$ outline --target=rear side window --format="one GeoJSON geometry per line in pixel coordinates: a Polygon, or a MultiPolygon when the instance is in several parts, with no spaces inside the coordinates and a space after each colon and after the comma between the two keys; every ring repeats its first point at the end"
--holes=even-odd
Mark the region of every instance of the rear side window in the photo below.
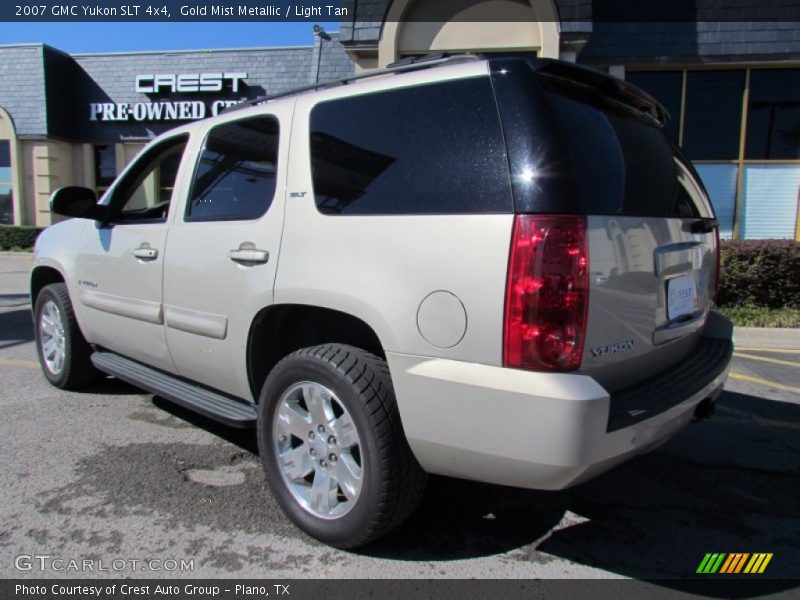
{"type": "Polygon", "coordinates": [[[186,221],[244,220],[259,218],[267,212],[275,193],[279,132],[278,122],[274,117],[261,116],[219,125],[210,131],[199,159],[185,217],[186,221]]]}
{"type": "Polygon", "coordinates": [[[321,212],[332,215],[403,214],[503,213],[513,211],[509,175],[499,117],[488,77],[478,77],[364,95],[320,103],[311,112],[310,131],[311,165],[316,205],[321,212]]]}

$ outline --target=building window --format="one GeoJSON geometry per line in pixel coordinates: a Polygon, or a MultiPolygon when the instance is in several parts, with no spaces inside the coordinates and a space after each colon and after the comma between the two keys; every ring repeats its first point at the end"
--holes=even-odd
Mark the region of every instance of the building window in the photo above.
{"type": "Polygon", "coordinates": [[[796,238],[800,230],[797,219],[800,205],[800,69],[751,68],[723,70],[698,69],[681,71],[628,71],[628,79],[658,99],[672,114],[672,121],[668,126],[673,135],[678,122],[678,138],[695,165],[708,191],[720,222],[720,236],[748,239],[773,238],[796,238]],[[677,73],[682,76],[683,85],[679,87],[683,105],[675,114],[677,73]]]}
{"type": "Polygon", "coordinates": [[[632,72],[626,77],[630,82],[639,87],[658,100],[666,109],[671,114],[666,129],[674,141],[678,142],[680,134],[680,122],[682,98],[683,71],[664,71],[662,72],[632,72]]]}
{"type": "Polygon", "coordinates": [[[739,154],[742,107],[742,101],[745,85],[745,70],[734,70],[732,71],[692,71],[687,73],[683,141],[684,150],[692,160],[735,160],[739,154]]]}
{"type": "Polygon", "coordinates": [[[113,145],[96,145],[94,148],[94,157],[95,183],[98,194],[103,193],[113,182],[117,174],[116,157],[116,147],[113,145]]]}
{"type": "Polygon", "coordinates": [[[724,239],[731,239],[733,235],[733,230],[736,200],[737,179],[739,170],[737,164],[724,164],[703,163],[695,165],[696,169],[706,187],[720,225],[719,234],[724,239]]]}
{"type": "Polygon", "coordinates": [[[14,224],[11,160],[10,142],[7,140],[0,140],[0,224],[14,224]]]}
{"type": "Polygon", "coordinates": [[[786,160],[800,159],[800,70],[781,69],[777,70],[753,70],[750,77],[746,148],[746,159],[767,160],[782,159],[786,160]]]}
{"type": "Polygon", "coordinates": [[[798,209],[798,198],[800,194],[800,167],[793,165],[769,164],[745,165],[743,179],[744,207],[740,230],[740,239],[795,238],[795,221],[798,209]]]}

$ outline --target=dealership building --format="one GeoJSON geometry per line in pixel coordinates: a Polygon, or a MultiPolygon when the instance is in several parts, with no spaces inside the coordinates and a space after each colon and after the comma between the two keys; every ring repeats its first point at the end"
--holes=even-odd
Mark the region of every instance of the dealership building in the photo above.
{"type": "Polygon", "coordinates": [[[54,220],[48,205],[51,192],[66,185],[82,185],[102,192],[148,140],[171,127],[215,114],[235,102],[384,66],[404,57],[444,51],[515,54],[565,59],[596,67],[635,83],[659,99],[672,116],[666,127],[691,158],[710,192],[725,238],[800,238],[800,22],[793,20],[755,21],[743,10],[741,21],[714,21],[715,13],[696,9],[675,20],[652,21],[614,20],[602,3],[585,0],[450,0],[437,4],[423,0],[350,0],[347,20],[341,21],[338,33],[315,35],[309,24],[309,45],[297,47],[79,54],[68,54],[44,44],[0,46],[0,223],[46,226],[54,220]]]}

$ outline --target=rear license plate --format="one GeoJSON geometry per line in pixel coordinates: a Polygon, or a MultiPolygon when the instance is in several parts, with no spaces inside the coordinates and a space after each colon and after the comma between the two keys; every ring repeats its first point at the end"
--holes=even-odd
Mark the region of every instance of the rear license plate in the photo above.
{"type": "Polygon", "coordinates": [[[697,307],[697,295],[694,277],[690,275],[684,275],[668,280],[667,285],[667,316],[669,320],[694,312],[697,307]]]}

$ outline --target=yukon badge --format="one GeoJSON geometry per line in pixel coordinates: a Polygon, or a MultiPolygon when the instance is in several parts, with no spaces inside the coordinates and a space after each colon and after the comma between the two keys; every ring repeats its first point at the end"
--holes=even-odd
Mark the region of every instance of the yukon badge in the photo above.
{"type": "Polygon", "coordinates": [[[627,340],[622,342],[594,348],[591,349],[592,356],[597,357],[604,356],[610,354],[612,354],[626,350],[632,349],[634,344],[634,340],[627,340]]]}

